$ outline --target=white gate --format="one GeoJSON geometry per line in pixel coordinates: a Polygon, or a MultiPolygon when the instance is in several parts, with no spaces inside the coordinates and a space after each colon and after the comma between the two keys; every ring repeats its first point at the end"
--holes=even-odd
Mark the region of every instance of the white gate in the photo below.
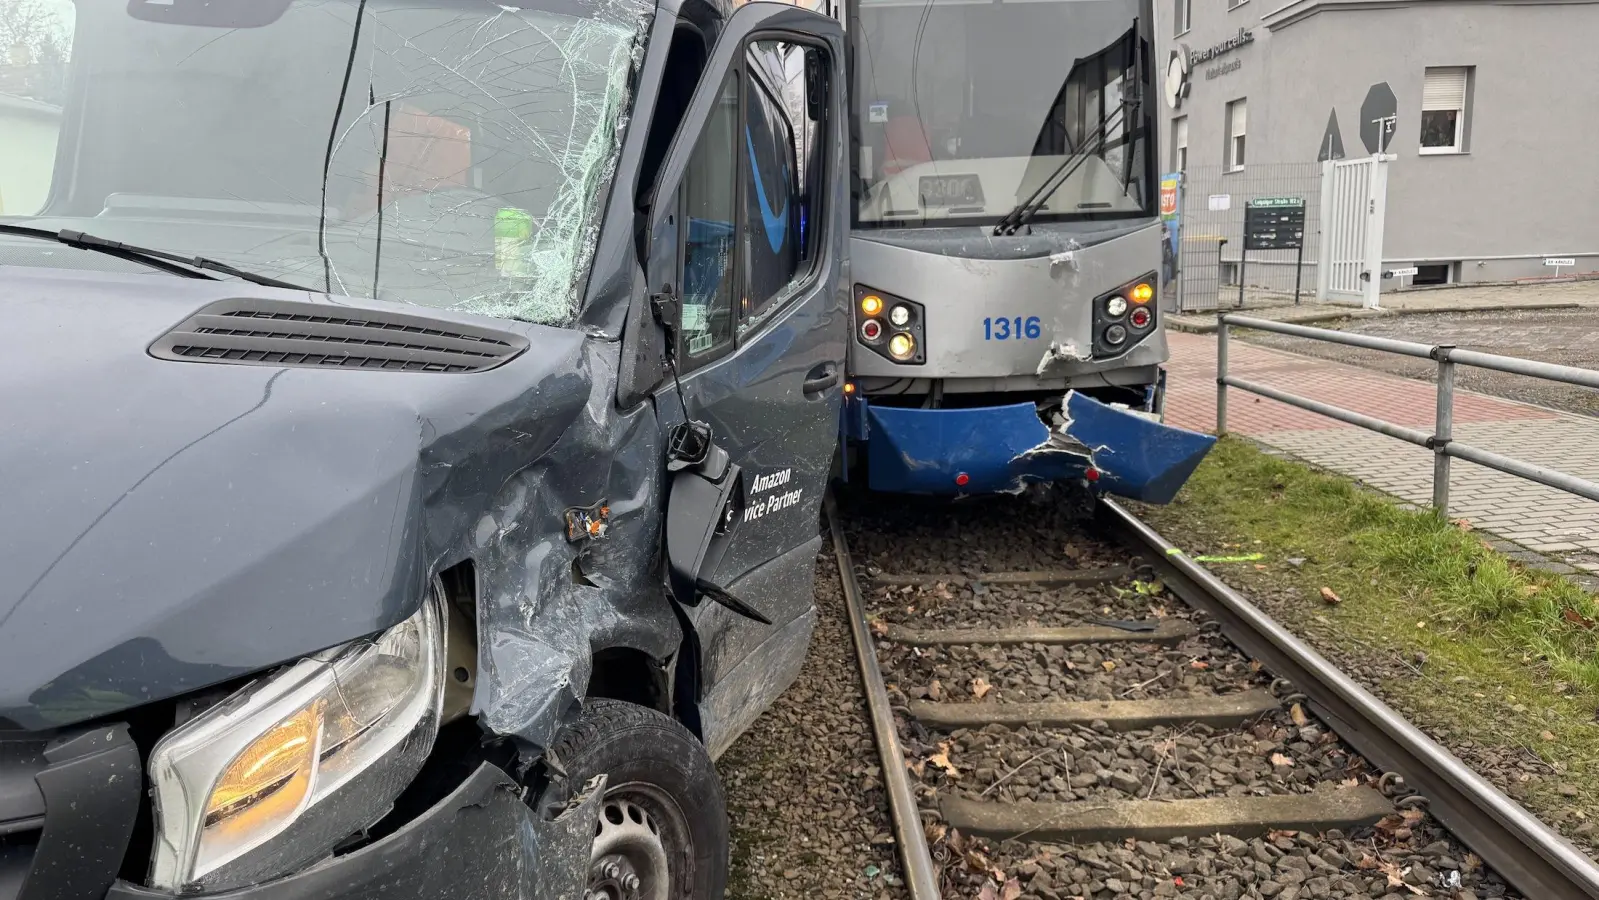
{"type": "Polygon", "coordinates": [[[1323,162],[1321,211],[1321,236],[1317,296],[1320,301],[1357,302],[1368,308],[1377,308],[1381,276],[1387,173],[1387,164],[1397,157],[1378,154],[1367,158],[1323,162]]]}

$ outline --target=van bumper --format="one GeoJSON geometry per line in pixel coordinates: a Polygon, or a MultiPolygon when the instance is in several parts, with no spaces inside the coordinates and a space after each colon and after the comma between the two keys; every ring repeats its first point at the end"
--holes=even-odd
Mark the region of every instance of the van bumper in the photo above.
{"type": "Polygon", "coordinates": [[[260,885],[224,892],[174,895],[117,881],[106,896],[111,900],[259,900],[371,900],[405,898],[420,900],[479,900],[483,898],[581,898],[587,882],[590,849],[604,788],[603,778],[589,785],[581,801],[551,821],[542,821],[520,797],[521,788],[501,770],[486,762],[449,796],[393,834],[370,845],[307,870],[260,885]]]}

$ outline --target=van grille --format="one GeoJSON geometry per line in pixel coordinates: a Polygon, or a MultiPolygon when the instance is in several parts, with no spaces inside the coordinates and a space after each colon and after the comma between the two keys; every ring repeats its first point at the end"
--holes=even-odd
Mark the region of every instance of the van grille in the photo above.
{"type": "Polygon", "coordinates": [[[525,352],[529,343],[520,335],[400,313],[301,302],[254,299],[228,299],[207,306],[153,343],[149,352],[158,358],[181,361],[300,367],[321,367],[443,373],[470,373],[491,370],[525,352]]]}

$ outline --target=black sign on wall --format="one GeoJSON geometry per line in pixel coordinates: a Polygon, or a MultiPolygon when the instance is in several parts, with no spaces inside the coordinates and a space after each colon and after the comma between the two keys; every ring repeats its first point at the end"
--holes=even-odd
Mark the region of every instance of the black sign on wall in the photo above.
{"type": "Polygon", "coordinates": [[[1244,229],[1244,250],[1269,250],[1302,249],[1304,235],[1305,205],[1303,198],[1289,197],[1285,198],[1265,198],[1248,201],[1246,205],[1244,229]]]}

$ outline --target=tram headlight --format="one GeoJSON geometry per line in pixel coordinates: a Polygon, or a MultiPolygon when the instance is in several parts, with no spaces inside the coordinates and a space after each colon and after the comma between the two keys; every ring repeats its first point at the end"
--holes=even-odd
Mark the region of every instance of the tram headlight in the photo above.
{"type": "Polygon", "coordinates": [[[909,334],[901,332],[891,336],[888,347],[890,355],[901,361],[910,359],[915,354],[915,342],[909,334]]]}
{"type": "Polygon", "coordinates": [[[1113,345],[1118,345],[1122,343],[1126,340],[1127,334],[1126,327],[1116,324],[1108,327],[1104,333],[1104,339],[1106,343],[1113,345]]]}
{"type": "Polygon", "coordinates": [[[1119,317],[1126,313],[1128,304],[1126,300],[1120,296],[1111,296],[1106,303],[1106,311],[1109,316],[1115,317],[1119,317]]]}
{"type": "MultiPolygon", "coordinates": [[[[926,364],[927,326],[927,310],[923,304],[870,286],[858,284],[853,286],[854,318],[856,329],[855,345],[858,351],[864,351],[896,366],[905,365],[916,366],[926,364]]],[[[860,356],[857,361],[863,364],[871,356],[860,356]]]]}

